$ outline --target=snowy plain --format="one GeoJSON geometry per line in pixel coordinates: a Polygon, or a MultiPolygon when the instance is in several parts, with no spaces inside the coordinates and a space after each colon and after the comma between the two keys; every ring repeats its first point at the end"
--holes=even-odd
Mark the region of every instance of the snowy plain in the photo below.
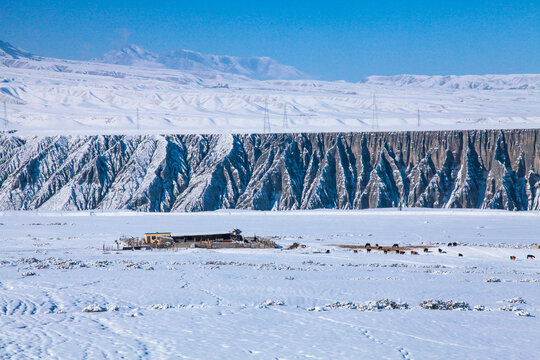
{"type": "Polygon", "coordinates": [[[5,212],[0,214],[0,358],[179,359],[539,359],[540,251],[529,246],[540,241],[540,213],[467,210],[390,210],[264,212],[248,211],[221,211],[206,213],[66,212],[5,212]],[[102,251],[121,235],[142,236],[144,232],[169,231],[175,234],[227,231],[234,227],[242,229],[245,235],[272,236],[282,249],[247,249],[155,251],[102,251]],[[429,253],[398,255],[341,248],[334,245],[362,245],[366,243],[386,245],[431,245],[429,253]],[[420,301],[431,300],[454,301],[461,310],[432,310],[419,307],[420,301]],[[295,241],[306,246],[292,250],[285,249],[295,241]],[[528,254],[536,255],[536,259],[525,259],[528,254]],[[445,246],[455,240],[457,247],[445,246]]]}

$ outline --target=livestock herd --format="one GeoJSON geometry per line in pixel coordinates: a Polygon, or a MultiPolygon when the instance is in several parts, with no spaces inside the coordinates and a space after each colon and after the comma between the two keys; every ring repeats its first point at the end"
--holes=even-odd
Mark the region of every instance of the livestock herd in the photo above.
{"type": "MultiPolygon", "coordinates": [[[[374,247],[369,243],[365,243],[364,248],[368,254],[373,250],[377,250],[382,251],[385,255],[391,251],[395,251],[396,254],[402,254],[400,255],[406,254],[406,251],[402,248],[397,243],[393,244],[391,248],[381,246],[376,243],[374,247]]],[[[449,247],[457,247],[459,244],[456,242],[451,242],[446,245],[449,247]]],[[[410,250],[410,255],[419,255],[419,252],[415,250],[410,250]]],[[[531,254],[526,255],[526,259],[535,259],[535,256],[531,254]]],[[[424,253],[429,253],[430,251],[428,247],[424,247],[423,250],[424,253]]],[[[442,249],[438,247],[438,252],[442,254],[447,253],[442,249]]],[[[510,260],[515,260],[518,258],[515,256],[510,256],[510,260]]],[[[458,257],[462,257],[465,256],[461,253],[458,253],[458,257]]],[[[353,252],[358,253],[358,249],[354,249],[353,252]]]]}

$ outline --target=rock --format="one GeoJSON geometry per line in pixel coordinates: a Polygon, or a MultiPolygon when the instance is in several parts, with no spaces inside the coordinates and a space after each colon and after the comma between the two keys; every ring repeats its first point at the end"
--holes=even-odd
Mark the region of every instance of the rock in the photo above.
{"type": "Polygon", "coordinates": [[[172,211],[201,211],[221,209],[285,210],[326,208],[349,209],[408,206],[412,207],[485,208],[516,210],[540,210],[540,175],[534,170],[540,168],[540,129],[522,129],[516,130],[443,131],[370,133],[341,133],[206,135],[76,136],[30,137],[0,136],[0,210],[31,210],[36,209],[69,210],[118,209],[167,212],[172,211]]]}

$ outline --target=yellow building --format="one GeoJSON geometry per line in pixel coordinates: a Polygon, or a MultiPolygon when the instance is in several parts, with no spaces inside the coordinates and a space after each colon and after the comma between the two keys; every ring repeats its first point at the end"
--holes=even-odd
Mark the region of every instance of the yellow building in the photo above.
{"type": "Polygon", "coordinates": [[[171,233],[146,233],[145,236],[145,243],[149,244],[152,243],[156,243],[160,237],[171,237],[171,233]]]}

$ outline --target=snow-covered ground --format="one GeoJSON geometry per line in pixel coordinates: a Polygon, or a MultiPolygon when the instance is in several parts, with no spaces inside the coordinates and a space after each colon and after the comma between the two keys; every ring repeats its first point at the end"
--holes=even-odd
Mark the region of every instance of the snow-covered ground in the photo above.
{"type": "Polygon", "coordinates": [[[540,214],[473,210],[387,210],[271,212],[229,211],[163,214],[119,212],[7,212],[0,214],[0,358],[78,358],[293,359],[538,359],[540,327],[540,250],[530,249],[531,244],[540,242],[540,214]],[[295,249],[139,251],[102,252],[102,244],[111,245],[121,234],[139,236],[145,232],[169,231],[175,234],[227,231],[236,226],[249,235],[275,236],[274,240],[285,248],[295,241],[306,246],[295,249]],[[406,255],[358,252],[334,246],[368,243],[385,245],[434,244],[429,253],[406,255]],[[443,306],[459,307],[463,310],[432,310],[418,306],[424,300],[454,301],[443,306]],[[459,247],[440,245],[456,241],[459,247]],[[536,259],[526,260],[528,254],[536,255],[536,259]]]}
{"type": "Polygon", "coordinates": [[[148,66],[134,66],[44,58],[12,58],[0,57],[0,129],[17,130],[24,134],[169,133],[242,133],[263,132],[264,114],[267,102],[272,132],[295,132],[424,130],[506,128],[540,128],[540,75],[424,76],[369,77],[359,84],[341,81],[295,80],[253,80],[244,76],[216,71],[188,71],[148,66]],[[287,121],[283,121],[286,107],[287,121]]]}

